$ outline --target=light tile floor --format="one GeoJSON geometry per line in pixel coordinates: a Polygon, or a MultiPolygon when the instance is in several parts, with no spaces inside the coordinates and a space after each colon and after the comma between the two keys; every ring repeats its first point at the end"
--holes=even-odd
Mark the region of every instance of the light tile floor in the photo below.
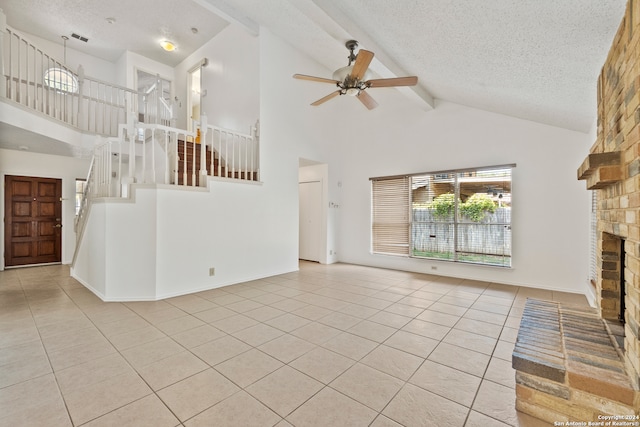
{"type": "Polygon", "coordinates": [[[302,261],[301,271],[156,302],[104,303],[69,276],[68,266],[49,266],[0,271],[0,426],[271,426],[451,426],[482,427],[547,425],[515,410],[514,374],[510,361],[524,302],[528,296],[585,305],[585,297],[549,291],[341,264],[326,266],[302,261]]]}

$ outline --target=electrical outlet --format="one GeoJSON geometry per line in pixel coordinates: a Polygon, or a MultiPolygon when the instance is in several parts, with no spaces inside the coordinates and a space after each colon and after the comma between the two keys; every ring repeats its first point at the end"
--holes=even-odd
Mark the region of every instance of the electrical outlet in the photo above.
{"type": "Polygon", "coordinates": [[[210,268],[209,269],[209,276],[214,276],[215,274],[215,269],[216,268],[212,267],[210,268]]]}
{"type": "Polygon", "coordinates": [[[330,250],[330,255],[333,255],[333,250],[330,250]]]}

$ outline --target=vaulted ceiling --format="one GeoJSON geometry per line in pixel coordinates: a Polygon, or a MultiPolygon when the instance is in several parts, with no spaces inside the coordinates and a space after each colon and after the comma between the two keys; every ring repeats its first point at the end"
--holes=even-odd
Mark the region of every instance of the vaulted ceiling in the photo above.
{"type": "Polygon", "coordinates": [[[408,95],[418,99],[427,110],[433,107],[435,98],[587,133],[594,124],[596,109],[596,81],[624,12],[626,0],[456,0],[135,0],[1,0],[0,5],[12,27],[61,44],[61,36],[76,33],[89,39],[87,44],[73,38],[67,42],[70,47],[114,62],[126,49],[174,66],[233,21],[256,33],[264,26],[331,70],[346,65],[345,41],[352,38],[360,41],[362,47],[375,52],[376,56],[371,68],[381,77],[415,75],[419,76],[419,86],[405,90],[408,95]],[[169,55],[157,46],[162,38],[176,42],[177,50],[169,55]]]}

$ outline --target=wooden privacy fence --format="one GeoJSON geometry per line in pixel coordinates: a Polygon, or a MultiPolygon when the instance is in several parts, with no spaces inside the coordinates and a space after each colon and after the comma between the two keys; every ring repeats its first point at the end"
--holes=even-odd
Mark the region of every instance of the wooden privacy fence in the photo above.
{"type": "Polygon", "coordinates": [[[431,208],[413,208],[413,220],[411,229],[412,237],[412,252],[433,252],[448,253],[453,251],[470,253],[507,256],[511,256],[511,208],[498,208],[495,213],[487,213],[484,219],[480,222],[474,222],[462,217],[456,224],[453,220],[453,215],[443,218],[435,217],[431,208]],[[457,244],[455,242],[457,235],[457,244]]]}

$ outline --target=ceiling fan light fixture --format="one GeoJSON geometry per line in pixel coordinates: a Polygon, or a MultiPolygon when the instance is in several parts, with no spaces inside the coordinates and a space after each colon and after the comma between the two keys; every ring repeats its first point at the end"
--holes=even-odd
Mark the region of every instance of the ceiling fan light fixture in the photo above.
{"type": "MultiPolygon", "coordinates": [[[[332,78],[334,80],[344,82],[349,75],[351,75],[353,69],[353,65],[342,67],[334,71],[332,78]]],[[[368,69],[361,80],[362,81],[368,81],[372,76],[372,74],[368,69]]]]}
{"type": "Polygon", "coordinates": [[[160,42],[160,45],[165,51],[170,52],[174,51],[176,49],[176,45],[172,42],[168,40],[164,40],[160,42]]]}
{"type": "Polygon", "coordinates": [[[354,52],[358,45],[357,41],[353,40],[348,40],[345,45],[350,52],[349,59],[349,65],[338,69],[333,74],[333,78],[329,79],[301,74],[294,74],[292,78],[324,83],[330,83],[339,89],[312,103],[311,106],[318,106],[340,95],[348,95],[356,98],[369,110],[376,108],[378,104],[369,94],[367,89],[381,87],[413,86],[417,84],[418,78],[415,76],[375,79],[371,79],[371,74],[369,71],[369,66],[374,57],[374,53],[363,49],[360,50],[357,55],[354,52]]]}

